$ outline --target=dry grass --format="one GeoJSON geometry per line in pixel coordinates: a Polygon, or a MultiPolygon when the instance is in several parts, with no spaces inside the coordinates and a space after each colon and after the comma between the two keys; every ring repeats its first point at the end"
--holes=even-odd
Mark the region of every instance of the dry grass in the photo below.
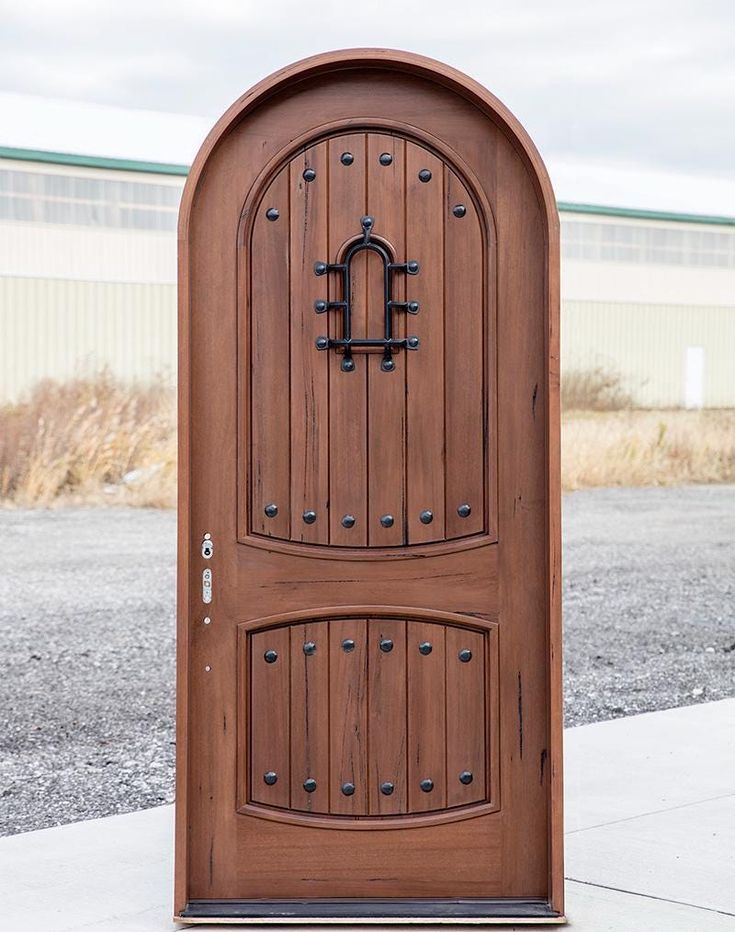
{"type": "MultiPolygon", "coordinates": [[[[24,402],[0,407],[0,504],[30,507],[70,504],[122,504],[172,508],[176,495],[176,437],[174,392],[162,384],[144,387],[124,385],[105,373],[91,379],[40,383],[24,402]]],[[[632,486],[735,482],[735,410],[719,411],[565,411],[562,430],[562,483],[565,490],[597,486],[632,486]]]]}
{"type": "Polygon", "coordinates": [[[54,504],[130,504],[142,506],[169,507],[175,503],[176,467],[175,397],[171,389],[159,384],[144,387],[124,385],[105,372],[95,377],[62,383],[50,381],[39,383],[29,396],[19,403],[0,407],[0,502],[22,506],[48,506],[54,504]]]}
{"type": "Polygon", "coordinates": [[[735,410],[683,411],[631,411],[605,413],[571,412],[564,414],[562,430],[562,486],[567,490],[598,486],[639,486],[735,482],[735,410]]]}
{"type": "Polygon", "coordinates": [[[562,408],[566,411],[616,411],[633,407],[633,397],[623,388],[620,374],[607,370],[602,367],[598,368],[570,370],[563,373],[561,383],[561,398],[562,408]]]}

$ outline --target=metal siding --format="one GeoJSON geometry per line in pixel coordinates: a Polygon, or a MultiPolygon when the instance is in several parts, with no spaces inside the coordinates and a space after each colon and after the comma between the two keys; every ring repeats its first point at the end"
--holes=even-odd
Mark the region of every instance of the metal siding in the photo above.
{"type": "Polygon", "coordinates": [[[714,307],[686,305],[641,304],[568,300],[562,302],[562,375],[572,370],[588,370],[600,367],[608,372],[620,374],[622,385],[641,407],[677,407],[684,404],[684,372],[686,347],[703,346],[705,353],[705,407],[735,407],[735,368],[732,363],[735,344],[735,307],[714,307]]]}
{"type": "Polygon", "coordinates": [[[63,379],[96,372],[105,367],[122,379],[148,381],[160,376],[173,385],[176,373],[176,285],[93,282],[7,277],[0,277],[0,331],[3,335],[0,351],[0,401],[13,400],[41,378],[63,379]]]}

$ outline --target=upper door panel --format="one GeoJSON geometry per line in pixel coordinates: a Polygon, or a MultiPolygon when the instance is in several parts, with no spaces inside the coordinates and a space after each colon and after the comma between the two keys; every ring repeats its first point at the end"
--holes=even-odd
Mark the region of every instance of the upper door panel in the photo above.
{"type": "Polygon", "coordinates": [[[494,400],[494,321],[489,312],[495,285],[490,221],[456,167],[416,142],[388,133],[362,132],[334,136],[299,151],[253,196],[241,248],[241,360],[241,430],[250,430],[241,440],[240,496],[246,504],[241,538],[346,548],[390,548],[489,538],[494,528],[490,430],[494,400]]]}

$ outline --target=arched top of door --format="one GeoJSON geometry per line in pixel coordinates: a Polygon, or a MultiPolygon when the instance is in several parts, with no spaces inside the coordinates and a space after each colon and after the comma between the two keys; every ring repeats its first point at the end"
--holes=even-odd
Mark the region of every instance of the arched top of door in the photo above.
{"type": "Polygon", "coordinates": [[[519,121],[499,100],[478,82],[456,69],[428,57],[409,52],[390,49],[369,48],[332,51],[309,57],[279,70],[258,83],[230,106],[207,136],[194,161],[185,186],[180,210],[179,237],[186,240],[190,212],[199,180],[215,150],[239,124],[260,106],[290,88],[319,77],[361,69],[398,73],[412,76],[445,88],[460,97],[469,101],[498,127],[521,157],[532,180],[547,229],[556,231],[558,224],[557,208],[548,172],[535,146],[519,121]]]}

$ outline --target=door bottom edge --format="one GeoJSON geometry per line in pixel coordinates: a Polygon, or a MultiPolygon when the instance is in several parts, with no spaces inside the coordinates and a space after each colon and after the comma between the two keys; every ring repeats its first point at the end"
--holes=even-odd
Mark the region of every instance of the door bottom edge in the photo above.
{"type": "Polygon", "coordinates": [[[258,900],[190,900],[179,914],[174,917],[176,921],[189,924],[205,923],[269,925],[328,924],[396,924],[463,924],[474,925],[505,924],[565,924],[565,916],[552,909],[548,900],[538,898],[366,899],[258,900]]]}

